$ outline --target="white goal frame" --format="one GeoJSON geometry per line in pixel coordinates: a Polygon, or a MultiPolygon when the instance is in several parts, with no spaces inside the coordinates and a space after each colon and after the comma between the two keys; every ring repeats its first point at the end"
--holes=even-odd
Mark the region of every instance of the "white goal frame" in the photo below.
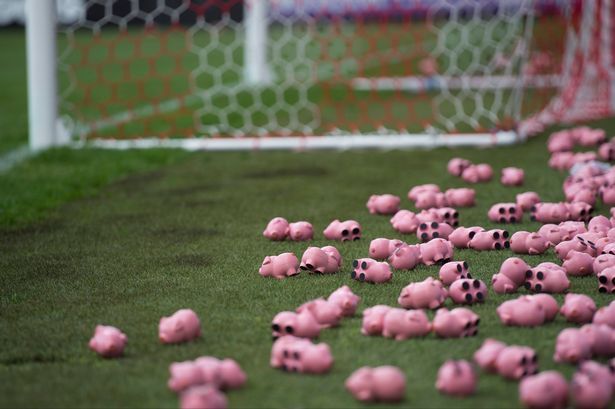
{"type": "MultiPolygon", "coordinates": [[[[38,150],[69,143],[76,147],[90,146],[113,149],[128,149],[161,147],[180,148],[190,150],[265,150],[278,149],[301,150],[305,149],[398,148],[431,148],[440,147],[509,145],[523,140],[527,136],[514,130],[472,133],[453,134],[433,129],[420,134],[409,133],[405,134],[394,133],[384,129],[380,132],[358,135],[343,133],[319,136],[250,137],[232,138],[209,138],[159,139],[154,136],[135,140],[100,140],[71,142],[68,133],[64,130],[58,117],[58,92],[55,11],[56,0],[26,0],[28,83],[29,142],[32,150],[38,150]]],[[[245,36],[244,59],[244,82],[257,87],[270,83],[271,77],[266,54],[268,24],[266,6],[268,0],[246,0],[244,11],[245,36]]],[[[537,83],[524,83],[522,76],[498,79],[506,83],[535,87],[557,83],[559,78],[547,77],[539,79],[537,83]]],[[[379,88],[386,89],[392,87],[390,79],[368,79],[356,78],[354,87],[373,87],[375,80],[379,88]]],[[[397,84],[401,80],[407,89],[423,90],[426,86],[420,77],[414,78],[409,77],[394,80],[397,84]]],[[[434,78],[429,86],[436,88],[444,84],[448,90],[460,85],[442,75],[434,78]]],[[[478,87],[491,85],[475,83],[478,87]]],[[[468,78],[469,82],[481,80],[468,78]]]]}

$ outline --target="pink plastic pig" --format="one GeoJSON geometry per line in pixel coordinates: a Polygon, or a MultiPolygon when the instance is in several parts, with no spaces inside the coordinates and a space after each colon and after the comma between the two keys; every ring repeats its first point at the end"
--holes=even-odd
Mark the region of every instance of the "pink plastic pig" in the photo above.
{"type": "Polygon", "coordinates": [[[574,129],[572,134],[575,142],[581,146],[587,146],[585,147],[595,146],[602,143],[606,140],[606,132],[602,129],[592,129],[588,127],[578,127],[574,129]]]}
{"type": "Polygon", "coordinates": [[[567,220],[570,218],[570,214],[568,208],[565,203],[552,203],[542,202],[538,203],[531,208],[531,215],[530,219],[534,221],[545,223],[559,223],[567,220]]]}
{"type": "Polygon", "coordinates": [[[408,193],[408,199],[412,201],[416,201],[419,194],[426,192],[430,192],[437,193],[441,191],[438,185],[432,184],[426,184],[422,185],[418,185],[413,187],[408,193]]]}
{"type": "Polygon", "coordinates": [[[449,290],[449,296],[456,304],[466,304],[481,303],[485,301],[487,297],[487,287],[483,281],[476,279],[459,279],[452,283],[449,290]]]}
{"type": "Polygon", "coordinates": [[[289,232],[289,222],[285,219],[281,217],[276,217],[267,224],[266,228],[263,233],[263,236],[271,240],[277,241],[281,241],[287,239],[289,232]]]}
{"type": "Polygon", "coordinates": [[[329,296],[327,300],[331,303],[337,304],[341,308],[343,317],[351,317],[355,315],[356,310],[361,298],[358,295],[354,294],[348,286],[345,285],[332,292],[329,296]]]}
{"type": "Polygon", "coordinates": [[[575,142],[569,130],[563,130],[561,131],[555,132],[550,135],[547,144],[548,151],[551,153],[567,151],[570,151],[574,148],[575,142]]]}
{"type": "Polygon", "coordinates": [[[370,242],[369,250],[369,254],[371,258],[379,260],[386,259],[391,256],[395,250],[404,244],[404,242],[400,240],[396,239],[377,238],[370,242]]]}
{"type": "Polygon", "coordinates": [[[432,325],[434,333],[441,338],[454,338],[474,336],[478,333],[478,327],[480,320],[479,316],[467,308],[456,308],[450,311],[445,308],[439,308],[436,312],[432,325]]]}
{"type": "Polygon", "coordinates": [[[443,192],[436,192],[428,191],[417,194],[415,203],[415,207],[419,209],[424,209],[445,207],[449,205],[443,192]]]}
{"type": "Polygon", "coordinates": [[[245,384],[247,377],[245,373],[236,361],[228,358],[220,359],[209,356],[205,356],[195,359],[195,363],[202,373],[204,382],[208,384],[213,384],[223,390],[236,389],[241,387],[245,384]]]}
{"type": "Polygon", "coordinates": [[[467,188],[450,188],[452,189],[447,189],[444,193],[446,200],[450,206],[457,207],[471,207],[475,205],[475,196],[476,194],[475,189],[467,188]]]}
{"type": "Polygon", "coordinates": [[[564,232],[563,240],[568,240],[572,239],[575,235],[584,233],[588,232],[586,227],[585,222],[579,221],[564,221],[557,226],[564,232]]]}
{"type": "Polygon", "coordinates": [[[173,344],[187,342],[200,337],[201,333],[200,321],[196,313],[190,309],[180,309],[169,317],[161,317],[159,324],[159,341],[165,344],[173,344]]]}
{"type": "Polygon", "coordinates": [[[593,266],[594,258],[590,255],[584,252],[574,251],[576,250],[570,250],[561,266],[565,269],[568,276],[582,276],[591,275],[593,272],[593,266]]]}
{"type": "Polygon", "coordinates": [[[427,242],[435,238],[439,238],[448,239],[449,235],[453,232],[453,227],[446,223],[439,223],[435,221],[432,221],[428,223],[421,223],[418,228],[416,234],[418,239],[423,242],[427,242]]]}
{"type": "Polygon", "coordinates": [[[320,298],[305,303],[296,309],[297,314],[305,311],[310,312],[321,328],[326,328],[335,327],[339,325],[343,316],[342,310],[339,305],[320,298]]]}
{"type": "Polygon", "coordinates": [[[466,159],[456,157],[451,159],[450,159],[447,165],[447,169],[448,173],[454,176],[460,177],[465,169],[471,165],[470,161],[466,159]]]}
{"type": "Polygon", "coordinates": [[[458,219],[459,217],[459,212],[455,208],[451,207],[440,207],[442,208],[432,209],[434,213],[438,216],[437,220],[448,224],[451,226],[455,227],[459,225],[458,219]]]}
{"type": "Polygon", "coordinates": [[[610,381],[612,387],[615,387],[615,372],[612,368],[612,365],[615,360],[613,359],[609,362],[604,363],[606,364],[601,364],[595,361],[585,361],[579,364],[576,371],[590,375],[594,378],[602,378],[606,380],[610,381]]]}
{"type": "Polygon", "coordinates": [[[393,308],[385,305],[377,305],[372,307],[365,309],[362,314],[363,318],[362,323],[361,333],[364,335],[382,335],[384,319],[385,315],[393,308]]]}
{"type": "Polygon", "coordinates": [[[386,215],[395,214],[399,209],[400,201],[400,197],[389,194],[382,195],[371,195],[366,205],[371,215],[372,214],[379,214],[386,215]]]}
{"type": "Polygon", "coordinates": [[[512,167],[502,168],[501,177],[500,181],[503,185],[508,186],[521,186],[524,181],[524,173],[523,169],[519,168],[512,167]]]}
{"type": "Polygon", "coordinates": [[[450,234],[448,239],[450,240],[454,247],[462,249],[468,248],[469,243],[476,233],[485,230],[481,227],[471,227],[467,228],[462,226],[457,228],[450,234]]]}
{"type": "Polygon", "coordinates": [[[561,331],[557,337],[555,351],[553,359],[559,363],[563,362],[576,363],[591,358],[592,351],[590,342],[579,329],[573,328],[568,328],[561,331]]]}
{"type": "Polygon", "coordinates": [[[595,250],[591,249],[585,242],[576,238],[574,239],[560,242],[559,244],[555,246],[555,252],[560,260],[565,260],[569,252],[573,251],[585,252],[592,256],[596,255],[595,254],[595,250]]]}
{"type": "Polygon", "coordinates": [[[381,366],[379,367],[362,367],[352,373],[345,383],[346,388],[357,400],[364,401],[389,402],[395,402],[403,400],[405,393],[406,379],[404,374],[399,368],[392,366],[381,366]]]}
{"type": "Polygon", "coordinates": [[[565,300],[559,312],[565,317],[567,321],[579,324],[591,322],[597,308],[592,298],[582,294],[574,294],[570,293],[565,296],[565,300]]]}
{"type": "Polygon", "coordinates": [[[277,279],[281,279],[299,274],[299,261],[293,253],[283,253],[277,256],[266,256],[259,270],[259,274],[263,277],[272,277],[277,279]]]}
{"type": "Polygon", "coordinates": [[[493,170],[491,166],[488,164],[482,163],[476,165],[480,181],[483,182],[487,182],[491,180],[493,176],[493,170]]]}
{"type": "MultiPolygon", "coordinates": [[[[592,267],[593,272],[598,276],[606,269],[610,268],[615,267],[615,255],[607,254],[601,254],[595,258],[592,267]]],[[[607,285],[606,281],[604,284],[607,285]]]]}
{"type": "Polygon", "coordinates": [[[338,250],[332,246],[327,246],[322,248],[310,247],[305,251],[302,257],[300,265],[300,269],[314,273],[322,274],[326,273],[327,274],[338,272],[341,265],[341,256],[338,250]]]}
{"type": "Polygon", "coordinates": [[[523,285],[525,283],[527,270],[530,270],[530,266],[521,259],[517,257],[512,257],[505,260],[502,264],[498,273],[492,276],[492,285],[495,292],[499,294],[512,293],[516,292],[519,286],[523,285]]]}
{"type": "Polygon", "coordinates": [[[530,211],[531,208],[538,203],[541,202],[540,196],[535,192],[530,191],[522,193],[516,195],[516,204],[525,212],[530,211]]]}
{"type": "Polygon", "coordinates": [[[604,324],[587,324],[579,328],[591,345],[592,356],[612,357],[615,356],[615,330],[609,326],[604,324]]]}
{"type": "Polygon", "coordinates": [[[89,342],[89,348],[94,351],[99,355],[105,358],[115,358],[123,355],[127,340],[127,336],[122,331],[115,327],[111,326],[97,325],[93,336],[89,342]]]}
{"type": "Polygon", "coordinates": [[[403,269],[410,270],[412,269],[421,262],[421,257],[420,250],[418,245],[411,245],[403,244],[395,250],[388,260],[390,266],[396,269],[403,269]]]}
{"type": "Polygon", "coordinates": [[[541,304],[536,302],[530,298],[522,296],[516,299],[506,301],[499,305],[496,311],[502,323],[509,326],[523,326],[532,327],[542,325],[545,321],[545,313],[541,304]]]}
{"type": "Polygon", "coordinates": [[[420,222],[416,214],[408,210],[400,210],[390,219],[390,223],[395,230],[403,234],[410,234],[415,233],[417,229],[420,222]]]}
{"type": "Polygon", "coordinates": [[[493,171],[490,165],[486,164],[478,164],[476,165],[470,165],[463,171],[461,176],[463,180],[469,183],[474,183],[487,182],[491,180],[493,176],[493,171]]]}
{"type": "Polygon", "coordinates": [[[472,394],[475,392],[477,380],[476,375],[472,366],[468,361],[462,360],[457,361],[449,360],[442,365],[438,371],[436,384],[436,388],[442,393],[455,396],[467,396],[472,394]]]}
{"type": "Polygon", "coordinates": [[[593,324],[604,324],[609,326],[615,329],[615,301],[612,301],[610,304],[597,310],[593,318],[593,324]]]}
{"type": "Polygon", "coordinates": [[[610,375],[609,371],[605,366],[603,371],[597,370],[583,371],[582,366],[573,376],[571,383],[571,394],[576,408],[583,409],[603,409],[608,407],[613,395],[613,386],[610,381],[610,375]]]}
{"type": "Polygon", "coordinates": [[[323,232],[325,238],[329,240],[346,241],[353,241],[361,239],[361,227],[359,223],[353,220],[349,220],[342,222],[338,220],[333,220],[323,232]]]}
{"type": "Polygon", "coordinates": [[[592,218],[589,222],[587,228],[588,232],[599,233],[606,234],[612,227],[609,219],[604,216],[600,215],[592,218]]]}
{"type": "Polygon", "coordinates": [[[571,239],[569,238],[564,230],[559,227],[561,226],[554,224],[545,224],[538,229],[538,233],[547,239],[551,244],[555,246],[562,241],[571,239]]]}
{"type": "MultiPolygon", "coordinates": [[[[568,204],[568,209],[570,214],[570,218],[575,221],[588,221],[591,217],[593,210],[593,206],[590,204],[585,202],[589,201],[588,198],[583,197],[578,197],[572,198],[576,202],[568,204]]],[[[590,195],[591,201],[594,201],[593,191],[590,195]]]]}
{"type": "Polygon", "coordinates": [[[515,203],[499,203],[492,205],[487,214],[490,221],[494,222],[503,223],[514,223],[521,222],[523,215],[523,211],[520,206],[515,203]]]}
{"type": "Polygon", "coordinates": [[[602,160],[609,161],[611,162],[615,160],[615,144],[612,141],[601,144],[598,150],[598,155],[602,160]]]}
{"type": "Polygon", "coordinates": [[[558,152],[553,154],[552,154],[550,158],[548,163],[551,168],[558,170],[568,170],[572,166],[575,154],[571,152],[558,152]]]}
{"type": "Polygon", "coordinates": [[[494,229],[493,230],[477,232],[470,241],[468,245],[469,248],[480,251],[491,250],[499,250],[511,247],[508,238],[509,234],[506,230],[494,229]]]}
{"type": "Polygon", "coordinates": [[[225,395],[212,385],[204,385],[202,386],[195,386],[184,391],[180,396],[180,409],[226,409],[228,404],[225,395]]]}
{"type": "Polygon", "coordinates": [[[533,292],[560,293],[566,292],[570,286],[570,282],[567,277],[564,269],[552,263],[542,263],[527,272],[526,277],[525,288],[533,292]]]}
{"type": "Polygon", "coordinates": [[[272,337],[275,340],[284,335],[291,335],[302,338],[315,338],[319,336],[321,327],[312,314],[308,311],[303,311],[299,313],[285,311],[279,313],[273,318],[271,327],[272,329],[272,337]]]}
{"type": "MultiPolygon", "coordinates": [[[[200,368],[196,365],[194,361],[186,361],[184,362],[175,362],[170,364],[169,368],[170,378],[167,384],[170,389],[175,392],[179,392],[193,386],[204,384],[203,374],[200,368]]],[[[218,385],[213,385],[217,388],[218,388],[218,385]]]]}
{"type": "Polygon", "coordinates": [[[205,356],[192,361],[178,362],[172,363],[169,367],[170,378],[168,382],[168,386],[172,391],[179,392],[193,386],[204,384],[212,385],[219,389],[235,389],[244,385],[247,378],[245,374],[237,362],[231,359],[225,359],[221,360],[214,357],[205,356]]]}
{"type": "Polygon", "coordinates": [[[425,336],[431,332],[431,325],[426,314],[423,310],[407,310],[396,308],[392,308],[384,315],[382,335],[387,338],[392,338],[398,341],[404,340],[412,338],[425,336]]]}
{"type": "Polygon", "coordinates": [[[354,260],[352,264],[353,269],[351,273],[351,278],[359,281],[373,283],[382,283],[392,280],[392,273],[389,264],[385,262],[381,262],[368,258],[354,260]]]}
{"type": "Polygon", "coordinates": [[[487,338],[483,343],[479,349],[475,351],[473,358],[474,360],[480,368],[488,372],[493,373],[497,372],[496,362],[497,358],[502,351],[506,348],[506,344],[491,338],[487,338]]]}
{"type": "Polygon", "coordinates": [[[398,302],[403,308],[421,309],[425,308],[432,309],[438,308],[443,304],[447,297],[447,291],[439,280],[436,280],[431,277],[427,277],[426,279],[420,282],[411,283],[402,289],[399,297],[398,298],[398,302]]]}
{"type": "Polygon", "coordinates": [[[478,183],[482,181],[481,178],[478,168],[476,165],[471,165],[467,167],[462,171],[461,177],[465,182],[470,183],[478,183]]]}
{"type": "Polygon", "coordinates": [[[544,372],[524,378],[519,384],[519,397],[524,406],[529,409],[565,409],[567,404],[568,396],[568,386],[564,377],[559,373],[555,371],[544,371],[544,372]]]}
{"type": "Polygon", "coordinates": [[[506,347],[499,352],[496,359],[495,366],[498,374],[508,379],[518,380],[525,376],[534,374],[538,372],[538,358],[535,351],[532,348],[524,346],[511,345],[506,347]]]}
{"type": "Polygon", "coordinates": [[[539,304],[540,304],[544,312],[545,318],[545,322],[550,322],[554,320],[559,312],[559,306],[556,301],[554,297],[548,294],[540,293],[542,294],[537,294],[525,296],[526,298],[530,299],[539,304]]]}
{"type": "Polygon", "coordinates": [[[278,368],[284,371],[313,374],[320,374],[329,372],[333,364],[333,358],[329,346],[324,343],[315,344],[307,339],[286,335],[276,340],[272,347],[270,365],[274,368],[278,368]]]}
{"type": "Polygon", "coordinates": [[[598,195],[599,195],[601,201],[606,205],[607,205],[611,206],[615,204],[615,185],[611,184],[607,185],[604,185],[600,187],[598,195]]]}
{"type": "Polygon", "coordinates": [[[289,236],[290,240],[297,241],[305,241],[312,240],[314,232],[313,231],[313,226],[309,222],[303,221],[292,223],[289,224],[289,236]]]}
{"type": "Polygon", "coordinates": [[[468,263],[464,261],[456,261],[452,262],[449,262],[445,264],[440,268],[439,272],[439,276],[440,280],[443,284],[447,286],[451,284],[457,279],[466,278],[472,278],[469,269],[468,263]]]}
{"type": "Polygon", "coordinates": [[[615,267],[606,268],[597,274],[599,285],[599,289],[598,287],[599,292],[604,293],[615,293],[615,267]]]}
{"type": "Polygon", "coordinates": [[[427,265],[442,264],[452,260],[454,253],[452,243],[447,240],[441,238],[437,238],[425,243],[419,245],[420,254],[422,263],[427,265]]]}
{"type": "Polygon", "coordinates": [[[512,251],[518,254],[528,254],[532,255],[543,254],[548,249],[550,244],[547,239],[546,239],[538,233],[532,233],[524,231],[518,231],[511,236],[510,241],[510,247],[512,251]]]}

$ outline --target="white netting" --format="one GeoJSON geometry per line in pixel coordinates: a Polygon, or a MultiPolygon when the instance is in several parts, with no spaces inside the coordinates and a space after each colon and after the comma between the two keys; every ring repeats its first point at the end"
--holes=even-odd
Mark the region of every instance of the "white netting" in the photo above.
{"type": "Polygon", "coordinates": [[[246,0],[164,0],[134,1],[86,0],[84,13],[77,21],[60,27],[62,110],[66,123],[81,138],[111,138],[217,136],[336,135],[369,133],[472,132],[513,128],[524,113],[524,98],[546,103],[560,83],[559,69],[564,39],[566,5],[559,1],[507,0],[428,0],[246,0]],[[267,78],[260,85],[244,80],[252,53],[246,51],[246,23],[252,1],[268,4],[263,23],[267,31],[264,59],[267,78]],[[535,39],[550,38],[550,47],[535,47],[535,39]]]}

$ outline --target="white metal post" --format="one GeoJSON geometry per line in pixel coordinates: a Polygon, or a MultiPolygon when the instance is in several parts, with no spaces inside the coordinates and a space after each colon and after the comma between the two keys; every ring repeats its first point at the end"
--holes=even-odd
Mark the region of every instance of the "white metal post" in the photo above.
{"type": "Polygon", "coordinates": [[[245,30],[244,53],[244,76],[245,82],[251,85],[265,85],[270,82],[271,77],[267,61],[267,33],[268,29],[267,12],[267,6],[268,0],[245,0],[244,5],[244,26],[245,30]]]}
{"type": "Polygon", "coordinates": [[[25,5],[27,48],[28,100],[29,128],[29,144],[31,149],[40,150],[57,144],[56,132],[57,108],[56,46],[56,0],[26,0],[25,5]]]}

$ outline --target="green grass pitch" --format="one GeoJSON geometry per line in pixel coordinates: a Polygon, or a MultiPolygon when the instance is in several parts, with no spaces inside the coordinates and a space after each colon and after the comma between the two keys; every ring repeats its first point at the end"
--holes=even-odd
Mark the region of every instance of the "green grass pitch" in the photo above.
{"type": "MultiPolygon", "coordinates": [[[[365,204],[369,194],[389,192],[404,197],[403,207],[413,208],[404,196],[412,185],[431,182],[446,188],[463,186],[460,180],[445,173],[445,164],[453,155],[489,163],[497,169],[512,165],[526,169],[526,185],[522,188],[503,187],[496,181],[476,186],[478,206],[459,211],[462,225],[496,226],[486,221],[486,211],[493,202],[513,200],[516,193],[534,189],[547,201],[562,200],[561,183],[566,175],[548,169],[544,134],[524,144],[504,148],[410,151],[185,153],[176,151],[119,152],[60,149],[50,150],[0,175],[0,407],[177,407],[177,397],[166,388],[169,363],[207,355],[235,358],[250,377],[245,388],[228,393],[230,407],[374,407],[356,402],[344,389],[343,382],[358,366],[392,364],[403,369],[408,378],[406,401],[399,407],[518,407],[517,384],[481,372],[477,394],[464,400],[439,395],[434,387],[436,372],[445,359],[469,359],[486,337],[532,346],[538,351],[541,369],[559,369],[569,378],[575,367],[552,362],[554,343],[559,330],[569,326],[560,316],[553,323],[534,329],[502,327],[494,311],[498,304],[514,296],[499,296],[491,292],[485,304],[471,307],[482,317],[478,336],[467,339],[441,340],[433,336],[401,342],[360,335],[361,316],[343,321],[341,328],[324,330],[319,340],[330,344],[336,362],[330,374],[319,376],[289,374],[269,368],[271,318],[279,311],[292,309],[309,299],[326,295],[344,283],[363,298],[359,310],[375,304],[395,305],[402,286],[438,273],[436,266],[396,272],[391,283],[370,286],[349,279],[349,261],[366,255],[371,238],[396,237],[415,243],[415,237],[395,234],[386,217],[368,215],[365,204]],[[263,279],[256,273],[264,256],[289,251],[301,254],[308,243],[269,242],[260,235],[269,218],[280,215],[293,220],[307,219],[315,225],[317,236],[312,245],[332,244],[322,239],[322,230],[333,218],[354,218],[361,222],[365,233],[362,241],[337,245],[345,261],[342,273],[329,276],[302,275],[282,281],[263,279]],[[185,306],[194,309],[202,319],[203,338],[178,346],[162,346],[157,339],[158,318],[185,306]],[[103,360],[87,349],[87,342],[98,322],[119,326],[130,338],[124,359],[103,360]]],[[[0,43],[9,42],[14,47],[0,49],[7,66],[0,78],[0,122],[0,146],[3,150],[25,141],[25,88],[21,34],[1,32],[0,43]]],[[[511,251],[481,252],[456,250],[455,259],[468,261],[473,275],[487,281],[511,251]]],[[[572,291],[590,294],[601,307],[614,298],[597,292],[596,278],[572,278],[572,291]]],[[[545,255],[522,257],[532,264],[556,260],[552,250],[545,255]]],[[[540,225],[526,220],[509,230],[536,230],[540,225]]],[[[591,124],[615,133],[615,121],[609,120],[591,124]]]]}

